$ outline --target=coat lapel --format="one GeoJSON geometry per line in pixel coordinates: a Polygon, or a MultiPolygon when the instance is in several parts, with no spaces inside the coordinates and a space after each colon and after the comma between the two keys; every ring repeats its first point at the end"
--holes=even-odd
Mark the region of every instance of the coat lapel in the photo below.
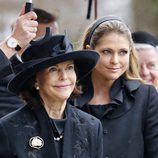
{"type": "Polygon", "coordinates": [[[71,138],[74,137],[74,133],[73,133],[72,129],[74,129],[74,120],[69,117],[70,110],[68,108],[68,106],[66,112],[67,118],[64,129],[64,134],[63,147],[63,151],[62,158],[66,158],[70,156],[71,155],[73,155],[72,151],[72,147],[73,143],[71,138]]]}
{"type": "Polygon", "coordinates": [[[67,110],[66,108],[67,116],[67,120],[65,126],[64,133],[63,150],[63,157],[61,158],[66,158],[70,157],[77,158],[89,158],[88,153],[88,140],[83,137],[85,137],[87,138],[85,127],[86,127],[84,123],[86,122],[80,118],[75,110],[72,110],[72,108],[76,108],[69,105],[67,105],[67,110]]]}

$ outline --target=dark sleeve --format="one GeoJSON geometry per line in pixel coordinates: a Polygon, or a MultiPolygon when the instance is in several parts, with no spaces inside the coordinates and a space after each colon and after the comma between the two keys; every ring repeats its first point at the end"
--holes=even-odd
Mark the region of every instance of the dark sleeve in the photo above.
{"type": "Polygon", "coordinates": [[[4,51],[0,50],[0,78],[1,80],[4,76],[5,77],[13,72],[12,69],[10,62],[3,52],[4,51]]]}
{"type": "Polygon", "coordinates": [[[145,149],[144,158],[157,158],[158,156],[158,94],[155,88],[151,86],[150,87],[148,93],[148,99],[145,118],[144,131],[144,137],[145,149]]]}
{"type": "Polygon", "coordinates": [[[12,65],[12,67],[14,67],[20,64],[21,64],[21,63],[17,57],[16,58],[16,54],[14,54],[10,59],[10,61],[12,65]]]}
{"type": "Polygon", "coordinates": [[[1,123],[0,121],[0,158],[11,158],[10,154],[11,154],[9,150],[9,144],[8,140],[7,133],[4,128],[2,124],[1,123]]]}

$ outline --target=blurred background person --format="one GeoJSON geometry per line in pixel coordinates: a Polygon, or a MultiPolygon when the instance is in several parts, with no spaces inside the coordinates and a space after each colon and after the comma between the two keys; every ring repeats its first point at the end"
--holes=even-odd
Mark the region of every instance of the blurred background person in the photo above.
{"type": "Polygon", "coordinates": [[[33,9],[34,11],[37,15],[38,26],[36,36],[36,38],[40,37],[44,35],[45,35],[45,28],[47,27],[51,27],[53,35],[54,34],[60,33],[59,32],[59,28],[57,20],[58,20],[56,16],[54,14],[50,13],[45,10],[39,8],[35,8],[33,9]]]}
{"type": "MultiPolygon", "coordinates": [[[[37,16],[35,12],[30,12],[26,14],[24,14],[24,6],[21,11],[19,16],[16,19],[13,26],[12,31],[8,38],[4,40],[0,43],[0,78],[4,77],[12,73],[13,72],[12,69],[11,64],[9,61],[9,60],[16,52],[16,47],[21,47],[21,49],[23,49],[28,45],[31,40],[35,38],[38,24],[39,23],[35,21],[37,18],[37,16]],[[12,41],[14,41],[14,43],[12,46],[12,41]],[[25,20],[25,24],[24,22],[25,20]]],[[[2,99],[2,95],[0,95],[1,96],[0,99],[2,99]]]]}
{"type": "Polygon", "coordinates": [[[156,89],[158,89],[158,51],[157,47],[158,45],[158,40],[156,37],[149,33],[144,31],[137,31],[132,33],[132,37],[135,44],[135,47],[138,53],[139,60],[140,64],[140,75],[145,82],[146,84],[150,84],[155,86],[156,89]]]}
{"type": "MultiPolygon", "coordinates": [[[[37,19],[36,19],[38,23],[37,31],[36,33],[36,37],[34,38],[38,38],[45,35],[46,29],[46,27],[50,27],[53,34],[55,34],[59,33],[59,28],[57,20],[57,17],[55,15],[48,12],[42,9],[38,8],[35,8],[33,9],[34,11],[37,15],[37,19]]],[[[21,58],[20,60],[21,52],[18,52],[17,54],[13,56],[10,60],[11,60],[12,66],[14,66],[21,63],[21,58]]]]}
{"type": "MultiPolygon", "coordinates": [[[[7,114],[15,110],[24,105],[24,101],[18,96],[14,94],[9,91],[8,92],[7,86],[9,82],[12,78],[14,75],[12,74],[4,78],[0,82],[0,117],[2,117],[7,114]]],[[[46,27],[51,27],[53,35],[59,33],[59,29],[57,21],[57,17],[54,15],[42,9],[38,8],[34,8],[34,12],[37,14],[37,18],[38,26],[36,30],[36,37],[34,38],[38,38],[45,35],[46,27]]],[[[18,64],[21,64],[21,59],[20,57],[23,50],[20,50],[14,55],[10,58],[12,65],[14,69],[18,64]]]]}

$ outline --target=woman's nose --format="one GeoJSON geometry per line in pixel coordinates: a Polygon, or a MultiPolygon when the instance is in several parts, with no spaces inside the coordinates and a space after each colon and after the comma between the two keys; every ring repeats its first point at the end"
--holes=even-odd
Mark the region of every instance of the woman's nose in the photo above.
{"type": "Polygon", "coordinates": [[[59,76],[61,80],[63,80],[67,79],[68,75],[66,71],[67,70],[62,70],[59,72],[59,76]]]}
{"type": "Polygon", "coordinates": [[[111,58],[111,63],[113,64],[117,64],[119,62],[119,58],[118,55],[113,55],[111,58]]]}

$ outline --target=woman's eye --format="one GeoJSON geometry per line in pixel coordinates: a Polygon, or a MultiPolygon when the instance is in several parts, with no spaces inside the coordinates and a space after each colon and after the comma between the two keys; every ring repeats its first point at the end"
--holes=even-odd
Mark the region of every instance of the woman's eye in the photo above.
{"type": "Polygon", "coordinates": [[[127,54],[129,52],[125,50],[121,50],[119,54],[122,56],[123,56],[127,54]]]}
{"type": "Polygon", "coordinates": [[[151,63],[148,65],[149,69],[156,69],[157,68],[157,64],[155,63],[151,63]]]}
{"type": "Polygon", "coordinates": [[[58,70],[57,69],[56,67],[52,67],[48,70],[53,72],[58,70]]]}
{"type": "Polygon", "coordinates": [[[110,50],[103,50],[102,52],[106,55],[107,55],[111,54],[110,50]]]}
{"type": "Polygon", "coordinates": [[[74,64],[70,65],[66,68],[69,70],[74,70],[74,64]]]}

